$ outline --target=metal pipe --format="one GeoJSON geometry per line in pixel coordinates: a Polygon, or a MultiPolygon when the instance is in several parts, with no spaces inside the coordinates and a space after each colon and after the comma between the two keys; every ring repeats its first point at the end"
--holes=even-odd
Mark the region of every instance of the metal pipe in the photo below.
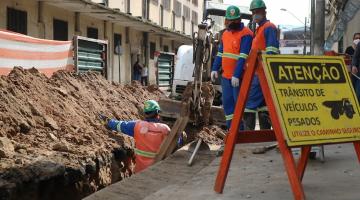
{"type": "Polygon", "coordinates": [[[303,43],[304,47],[303,51],[303,55],[306,55],[306,45],[307,47],[306,40],[307,29],[306,22],[307,24],[307,19],[305,16],[305,20],[304,33],[304,39],[303,43]]]}
{"type": "Polygon", "coordinates": [[[196,146],[188,162],[188,165],[191,166],[194,158],[196,154],[199,149],[202,142],[202,140],[200,137],[197,142],[196,146]]]}

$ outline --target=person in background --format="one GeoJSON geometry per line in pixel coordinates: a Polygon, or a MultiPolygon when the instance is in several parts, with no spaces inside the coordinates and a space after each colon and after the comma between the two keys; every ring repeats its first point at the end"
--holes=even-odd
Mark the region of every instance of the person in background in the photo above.
{"type": "Polygon", "coordinates": [[[356,46],[357,44],[360,40],[360,33],[355,33],[353,36],[353,38],[352,45],[347,47],[345,51],[345,54],[350,56],[352,57],[355,51],[356,46]]]}
{"type": "Polygon", "coordinates": [[[148,69],[145,64],[145,62],[142,67],[141,74],[141,83],[143,86],[147,86],[148,84],[148,69]]]}
{"type": "MultiPolygon", "coordinates": [[[[347,66],[348,72],[351,73],[352,69],[352,60],[355,50],[357,44],[360,40],[360,33],[355,33],[353,37],[352,45],[347,47],[345,51],[345,62],[347,66]]],[[[355,76],[351,75],[351,79],[354,89],[355,87],[355,86],[357,78],[355,76]]]]}
{"type": "Polygon", "coordinates": [[[133,66],[133,72],[134,80],[139,81],[140,81],[141,77],[142,67],[140,64],[139,59],[139,57],[133,66]]]}

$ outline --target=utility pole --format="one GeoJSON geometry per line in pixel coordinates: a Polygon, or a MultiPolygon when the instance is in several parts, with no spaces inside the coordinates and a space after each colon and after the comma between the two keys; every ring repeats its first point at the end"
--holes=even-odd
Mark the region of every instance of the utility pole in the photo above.
{"type": "Polygon", "coordinates": [[[316,0],[316,3],[315,8],[316,12],[314,28],[314,55],[323,55],[324,53],[324,48],[325,28],[325,0],[316,0]]]}
{"type": "Polygon", "coordinates": [[[311,39],[310,40],[310,54],[313,55],[314,55],[314,41],[315,25],[315,0],[311,0],[311,22],[310,31],[311,29],[310,35],[311,39]]]}
{"type": "Polygon", "coordinates": [[[306,49],[307,45],[306,41],[307,37],[306,39],[307,29],[307,17],[305,17],[305,21],[304,32],[304,39],[303,43],[304,47],[303,51],[303,55],[306,55],[307,53],[306,51],[307,47],[306,49]]]}

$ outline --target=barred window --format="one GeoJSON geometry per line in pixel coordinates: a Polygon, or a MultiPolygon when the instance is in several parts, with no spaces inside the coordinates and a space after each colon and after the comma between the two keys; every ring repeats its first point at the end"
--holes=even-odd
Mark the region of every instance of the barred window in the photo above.
{"type": "Polygon", "coordinates": [[[172,10],[171,9],[171,0],[162,0],[162,4],[164,9],[168,11],[172,10]]]}
{"type": "Polygon", "coordinates": [[[176,16],[177,17],[181,17],[182,11],[182,4],[177,0],[172,1],[175,3],[173,3],[174,7],[173,10],[174,8],[174,12],[176,16]]]}
{"type": "Polygon", "coordinates": [[[196,26],[198,23],[198,13],[196,11],[192,11],[192,21],[196,26]]]}
{"type": "Polygon", "coordinates": [[[186,20],[190,20],[190,8],[184,5],[183,6],[183,16],[184,16],[186,20]]]}

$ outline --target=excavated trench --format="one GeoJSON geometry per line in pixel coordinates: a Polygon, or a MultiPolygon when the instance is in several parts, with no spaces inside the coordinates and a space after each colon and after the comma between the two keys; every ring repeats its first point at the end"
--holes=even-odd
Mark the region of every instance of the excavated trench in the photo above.
{"type": "Polygon", "coordinates": [[[9,75],[0,77],[0,199],[22,200],[69,199],[80,199],[108,185],[131,175],[133,167],[133,153],[131,148],[133,141],[130,137],[110,132],[97,120],[100,113],[122,120],[141,119],[143,101],[150,99],[157,99],[164,95],[155,86],[143,87],[137,83],[125,86],[111,83],[96,73],[78,74],[66,72],[59,72],[48,78],[40,73],[35,69],[25,70],[21,68],[15,68],[9,75]]]}
{"type": "MultiPolygon", "coordinates": [[[[0,77],[0,200],[58,200],[62,199],[73,200],[78,200],[109,185],[132,175],[134,164],[134,156],[132,148],[134,142],[132,138],[111,132],[104,127],[97,118],[100,113],[122,120],[142,119],[142,109],[143,101],[150,99],[157,100],[165,95],[155,86],[143,87],[136,82],[129,85],[121,85],[110,82],[97,73],[78,74],[61,71],[48,78],[34,69],[25,70],[21,68],[14,68],[9,75],[0,77]]],[[[200,136],[209,137],[209,141],[222,142],[214,138],[219,129],[210,127],[202,129],[200,136]]],[[[198,130],[192,130],[192,134],[198,130]]]]}

